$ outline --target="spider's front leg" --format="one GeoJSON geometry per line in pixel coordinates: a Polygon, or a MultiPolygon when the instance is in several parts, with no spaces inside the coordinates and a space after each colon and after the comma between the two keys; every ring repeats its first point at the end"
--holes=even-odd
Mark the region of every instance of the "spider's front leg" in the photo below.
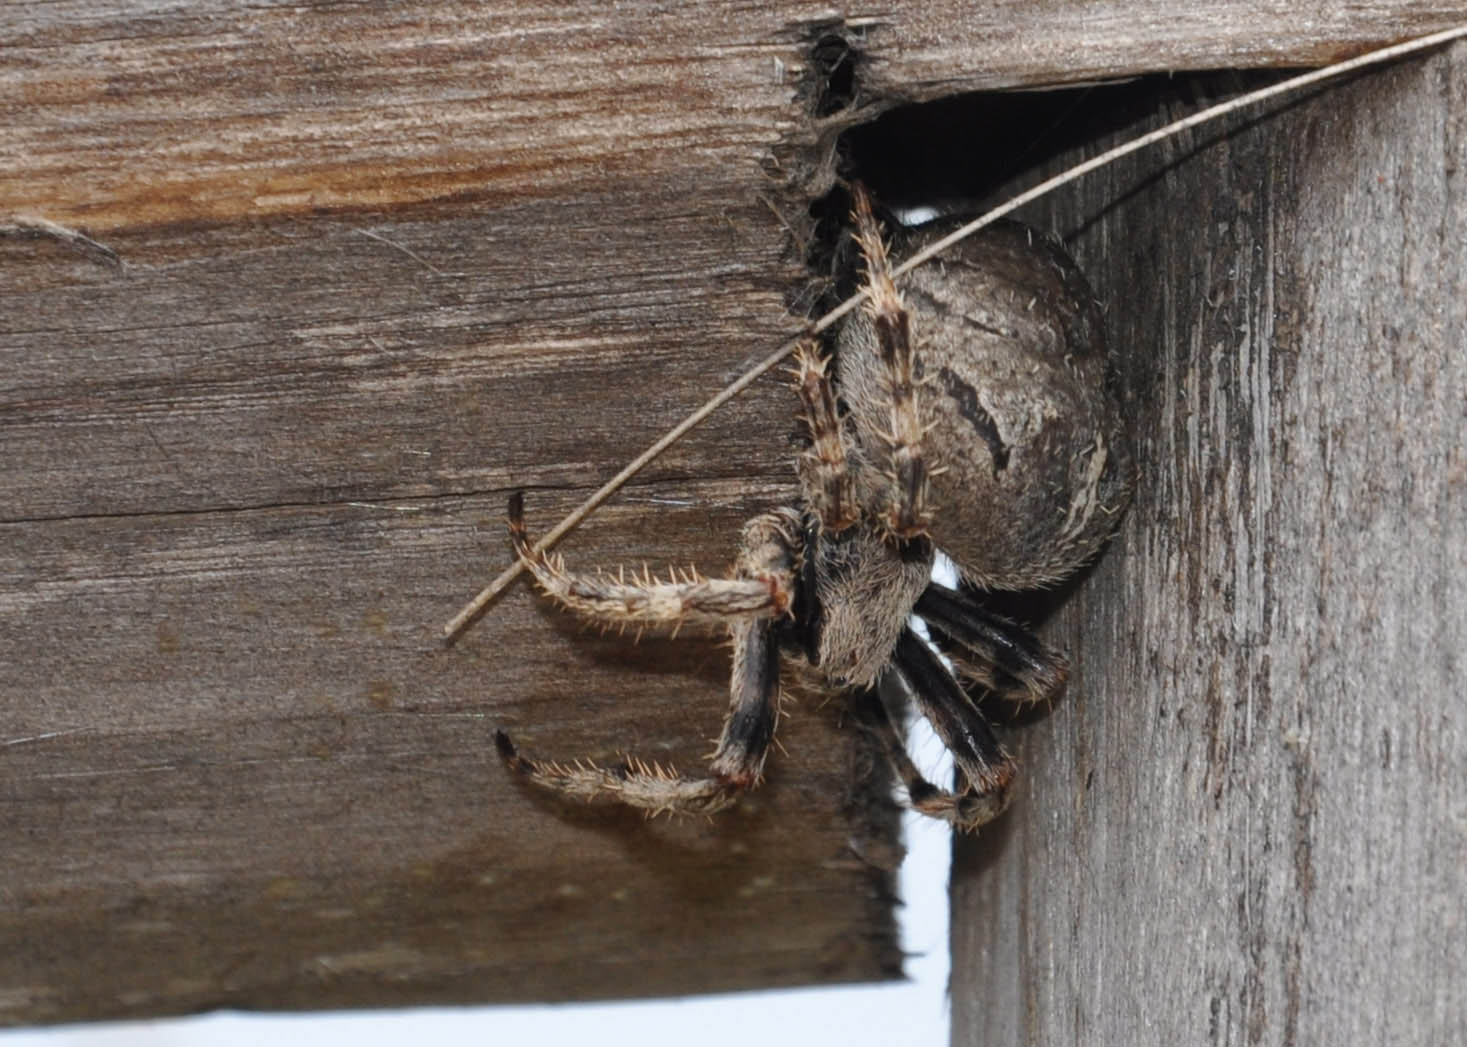
{"type": "Polygon", "coordinates": [[[855,188],[856,237],[864,256],[868,288],[867,313],[874,331],[882,368],[880,383],[889,418],[887,429],[881,435],[886,445],[887,508],[882,523],[891,534],[904,540],[924,535],[932,519],[927,501],[929,473],[920,449],[925,430],[918,407],[917,392],[921,382],[916,378],[915,351],[908,313],[894,285],[886,247],[865,190],[859,184],[855,188]]]}
{"type": "Polygon", "coordinates": [[[732,579],[705,579],[690,570],[679,579],[676,572],[665,582],[645,573],[640,577],[620,570],[615,577],[601,571],[593,574],[567,571],[562,557],[536,550],[529,538],[523,518],[523,492],[516,492],[509,501],[508,526],[517,554],[543,590],[552,599],[586,619],[606,625],[669,626],[676,628],[684,624],[726,625],[736,620],[787,614],[792,602],[793,572],[775,561],[767,571],[754,564],[732,579]]]}
{"type": "Polygon", "coordinates": [[[682,777],[675,770],[629,756],[622,765],[606,769],[583,760],[567,764],[529,759],[520,754],[504,731],[496,732],[496,746],[510,768],[534,784],[566,796],[586,800],[610,800],[652,812],[711,814],[735,803],[744,790],[758,785],[778,720],[779,654],[772,623],[790,607],[800,531],[798,515],[789,509],[759,516],[746,524],[735,578],[635,583],[603,576],[568,573],[560,561],[535,553],[523,526],[522,499],[516,494],[510,505],[510,528],[519,554],[547,594],[592,620],[679,625],[687,620],[720,622],[729,628],[733,641],[730,706],[708,777],[682,777]]]}

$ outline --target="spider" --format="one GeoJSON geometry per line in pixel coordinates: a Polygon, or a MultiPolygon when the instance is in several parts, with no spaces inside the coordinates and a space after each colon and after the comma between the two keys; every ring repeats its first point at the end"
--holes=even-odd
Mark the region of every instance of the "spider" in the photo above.
{"type": "MultiPolygon", "coordinates": [[[[559,556],[535,552],[524,523],[522,493],[510,498],[509,525],[516,552],[549,598],[599,624],[677,627],[692,623],[725,627],[732,637],[731,704],[707,775],[692,778],[632,757],[618,767],[546,762],[523,757],[502,730],[496,746],[512,770],[533,783],[569,797],[612,800],[648,811],[707,814],[727,808],[759,783],[778,722],[781,660],[804,658],[824,689],[849,695],[857,721],[876,736],[913,809],[971,831],[998,816],[1008,803],[1016,767],[971,695],[989,693],[1019,704],[1049,700],[1065,685],[1066,659],[974,598],[974,590],[1029,589],[1056,583],[1096,554],[1129,502],[1132,470],[1119,409],[1111,390],[1099,307],[1073,262],[1056,246],[1017,224],[994,227],[909,275],[906,305],[893,284],[888,251],[867,194],[857,185],[852,218],[870,300],[841,328],[833,360],[812,337],[798,347],[793,371],[810,443],[796,462],[802,497],[746,522],[731,578],[570,573],[559,556]],[[914,766],[882,694],[911,701],[951,752],[964,781],[956,791],[933,785],[914,766]],[[967,585],[954,589],[931,580],[936,548],[950,555],[967,585]],[[913,628],[919,617],[952,660],[952,670],[913,628]]],[[[914,251],[946,231],[936,223],[906,237],[914,251]]]]}

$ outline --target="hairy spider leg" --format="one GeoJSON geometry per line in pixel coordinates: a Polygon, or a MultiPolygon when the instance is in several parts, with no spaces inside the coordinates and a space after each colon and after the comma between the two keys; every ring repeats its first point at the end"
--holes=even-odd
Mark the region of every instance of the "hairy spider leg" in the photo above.
{"type": "Polygon", "coordinates": [[[856,237],[865,259],[869,298],[865,309],[874,326],[884,371],[882,383],[889,402],[889,431],[885,433],[889,506],[883,524],[896,538],[911,539],[925,534],[932,518],[927,503],[929,475],[920,448],[925,431],[917,402],[918,381],[915,376],[915,353],[910,327],[910,318],[896,289],[884,241],[865,189],[859,185],[854,186],[856,237]]]}
{"type": "Polygon", "coordinates": [[[861,514],[849,465],[847,437],[837,407],[837,396],[829,371],[829,359],[821,352],[818,340],[809,337],[796,346],[794,375],[811,441],[811,448],[802,454],[798,464],[806,497],[825,531],[832,533],[844,531],[859,521],[861,514]]]}
{"type": "MultiPolygon", "coordinates": [[[[727,625],[736,620],[782,616],[791,606],[793,583],[790,569],[776,566],[770,571],[740,571],[737,578],[704,578],[691,571],[664,581],[648,575],[567,572],[562,557],[534,550],[523,520],[523,492],[516,492],[510,499],[508,511],[509,531],[517,553],[544,592],[558,603],[585,618],[609,625],[663,625],[704,624],[727,625]]],[[[767,517],[760,517],[745,526],[747,530],[767,517]]]]}
{"type": "MultiPolygon", "coordinates": [[[[768,601],[751,611],[745,598],[729,602],[725,590],[711,602],[698,602],[694,612],[636,621],[683,621],[708,614],[729,627],[734,645],[729,708],[707,778],[682,777],[675,769],[629,756],[621,766],[606,768],[582,759],[566,764],[523,757],[503,730],[496,732],[496,747],[511,769],[535,785],[572,798],[618,802],[655,813],[711,814],[731,806],[745,790],[758,786],[779,718],[779,651],[773,621],[790,603],[770,598],[771,591],[788,593],[793,585],[798,515],[788,510],[758,516],[745,525],[738,564],[739,581],[753,582],[768,601]]],[[[535,558],[522,520],[522,500],[517,496],[510,502],[510,524],[516,547],[543,588],[563,604],[594,619],[623,620],[623,613],[607,604],[614,599],[625,599],[637,606],[652,599],[644,586],[567,574],[561,566],[542,563],[535,558]],[[541,574],[547,574],[559,589],[552,589],[541,574]],[[594,597],[588,596],[586,586],[596,587],[594,597]]],[[[685,591],[675,597],[661,593],[654,598],[671,606],[673,600],[704,601],[696,586],[711,584],[705,581],[677,584],[685,591]]]]}
{"type": "Polygon", "coordinates": [[[510,769],[531,784],[566,797],[588,801],[609,800],[648,811],[652,815],[665,812],[712,814],[727,808],[736,801],[740,789],[717,778],[690,779],[678,775],[674,769],[629,756],[622,765],[607,768],[581,759],[568,764],[526,758],[520,754],[507,734],[501,730],[495,733],[496,747],[510,769]]]}
{"type": "Polygon", "coordinates": [[[778,720],[778,651],[768,619],[739,623],[734,629],[734,667],[731,679],[731,704],[708,776],[699,778],[682,776],[673,768],[629,756],[617,767],[603,767],[581,759],[568,764],[531,759],[521,756],[505,731],[496,731],[496,747],[511,769],[534,785],[570,798],[589,801],[608,800],[657,814],[711,814],[732,806],[744,791],[758,785],[778,720]]]}
{"type": "Polygon", "coordinates": [[[891,717],[877,689],[873,687],[857,693],[853,699],[853,708],[858,718],[878,741],[889,764],[905,789],[908,806],[920,813],[965,828],[975,828],[997,816],[1002,807],[974,822],[972,826],[964,825],[960,809],[963,798],[934,784],[925,777],[912,760],[901,731],[891,717]]]}
{"type": "Polygon", "coordinates": [[[1026,705],[1051,700],[1064,688],[1068,675],[1068,661],[1018,624],[996,614],[962,592],[932,582],[920,596],[913,612],[925,621],[946,655],[953,661],[961,675],[1006,700],[1026,705]]]}
{"type": "Polygon", "coordinates": [[[891,669],[919,712],[929,721],[968,783],[960,794],[931,784],[916,770],[897,731],[882,707],[879,716],[887,725],[878,731],[889,760],[906,787],[910,806],[921,813],[950,822],[960,831],[973,831],[997,817],[1007,805],[1016,771],[1014,760],[1002,747],[989,724],[929,646],[908,628],[898,641],[891,669]]]}

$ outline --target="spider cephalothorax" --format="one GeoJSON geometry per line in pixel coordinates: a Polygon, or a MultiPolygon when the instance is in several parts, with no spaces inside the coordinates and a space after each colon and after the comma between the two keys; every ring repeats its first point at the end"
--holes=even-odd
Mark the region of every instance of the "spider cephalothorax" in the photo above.
{"type": "MultiPolygon", "coordinates": [[[[906,305],[891,280],[886,248],[864,192],[857,190],[854,216],[870,301],[841,329],[833,368],[812,338],[797,350],[796,381],[811,442],[798,463],[803,498],[747,522],[732,578],[655,580],[569,573],[559,558],[535,553],[524,529],[521,497],[510,500],[511,531],[520,557],[549,596],[588,619],[609,624],[726,626],[733,638],[731,706],[707,777],[684,777],[634,759],[617,768],[549,763],[523,758],[501,731],[496,743],[512,767],[540,786],[585,799],[608,798],[648,810],[707,813],[725,808],[758,782],[777,722],[781,655],[806,658],[825,687],[851,694],[859,719],[877,734],[915,809],[970,830],[994,818],[1006,805],[1015,766],[968,693],[974,687],[1020,703],[1045,700],[1064,686],[1066,662],[1022,629],[985,609],[971,594],[973,588],[1020,589],[1055,583],[1091,557],[1110,534],[1129,500],[1131,467],[1118,408],[1106,386],[1107,359],[1099,309],[1073,263],[1056,247],[1017,225],[988,230],[908,276],[906,305]],[[955,793],[926,782],[909,759],[877,690],[908,696],[950,750],[967,783],[955,793]],[[930,580],[937,546],[947,552],[970,585],[957,591],[930,580]],[[959,676],[910,627],[914,614],[937,633],[959,676]]],[[[936,239],[942,230],[930,228],[910,238],[913,251],[936,239]]]]}

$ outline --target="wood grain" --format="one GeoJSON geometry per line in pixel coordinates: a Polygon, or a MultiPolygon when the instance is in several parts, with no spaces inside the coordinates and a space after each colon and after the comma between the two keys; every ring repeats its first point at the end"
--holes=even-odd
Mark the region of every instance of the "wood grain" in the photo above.
{"type": "MultiPolygon", "coordinates": [[[[890,890],[895,828],[866,754],[831,707],[797,709],[765,789],[743,811],[714,823],[663,823],[549,806],[515,789],[491,755],[490,731],[505,724],[534,752],[616,759],[625,751],[695,765],[719,723],[727,661],[716,645],[588,638],[519,589],[450,649],[436,629],[507,557],[500,519],[509,490],[528,488],[531,522],[543,525],[800,323],[786,308],[808,276],[792,243],[835,131],[905,100],[993,86],[1068,82],[1168,68],[1308,63],[1446,24],[1455,4],[1290,5],[1291,18],[1236,4],[1181,18],[1160,3],[979,8],[908,3],[846,20],[866,56],[854,109],[819,122],[810,115],[807,44],[835,23],[819,4],[632,6],[609,17],[604,4],[170,5],[64,3],[7,7],[0,19],[0,438],[5,464],[0,526],[0,1022],[30,1023],[229,1007],[327,1007],[659,994],[890,977],[897,972],[890,890]],[[35,233],[48,221],[88,233],[117,256],[35,233]]],[[[771,377],[692,434],[572,540],[576,561],[727,564],[739,521],[789,494],[793,398],[771,377]]]]}
{"type": "Polygon", "coordinates": [[[954,903],[954,1043],[1435,1044],[1459,1042],[1467,1031],[1463,899],[1467,894],[1467,679],[1459,652],[1467,641],[1467,308],[1467,223],[1461,183],[1467,166],[1467,47],[1368,75],[1285,110],[1183,141],[1162,155],[1126,163],[1054,203],[1050,213],[1101,286],[1123,354],[1145,474],[1133,512],[1115,547],[1054,623],[1079,668],[1064,702],[1020,739],[1027,789],[1000,831],[961,849],[954,903]]]}
{"type": "MultiPolygon", "coordinates": [[[[0,215],[12,209],[102,233],[145,225],[224,222],[454,199],[461,203],[575,199],[681,170],[680,188],[694,186],[693,172],[754,191],[776,145],[813,134],[806,113],[791,103],[809,64],[804,45],[823,28],[843,23],[826,4],[754,4],[738,0],[614,9],[592,2],[439,2],[396,11],[331,3],[265,2],[242,8],[219,0],[180,7],[74,1],[8,10],[5,25],[4,165],[0,165],[0,215]]],[[[1160,1],[1095,3],[1051,0],[1022,5],[904,3],[842,19],[867,56],[859,109],[971,90],[1088,81],[1166,70],[1317,64],[1452,24],[1462,16],[1459,4],[1373,0],[1363,3],[1217,3],[1186,8],[1160,1]]]]}

